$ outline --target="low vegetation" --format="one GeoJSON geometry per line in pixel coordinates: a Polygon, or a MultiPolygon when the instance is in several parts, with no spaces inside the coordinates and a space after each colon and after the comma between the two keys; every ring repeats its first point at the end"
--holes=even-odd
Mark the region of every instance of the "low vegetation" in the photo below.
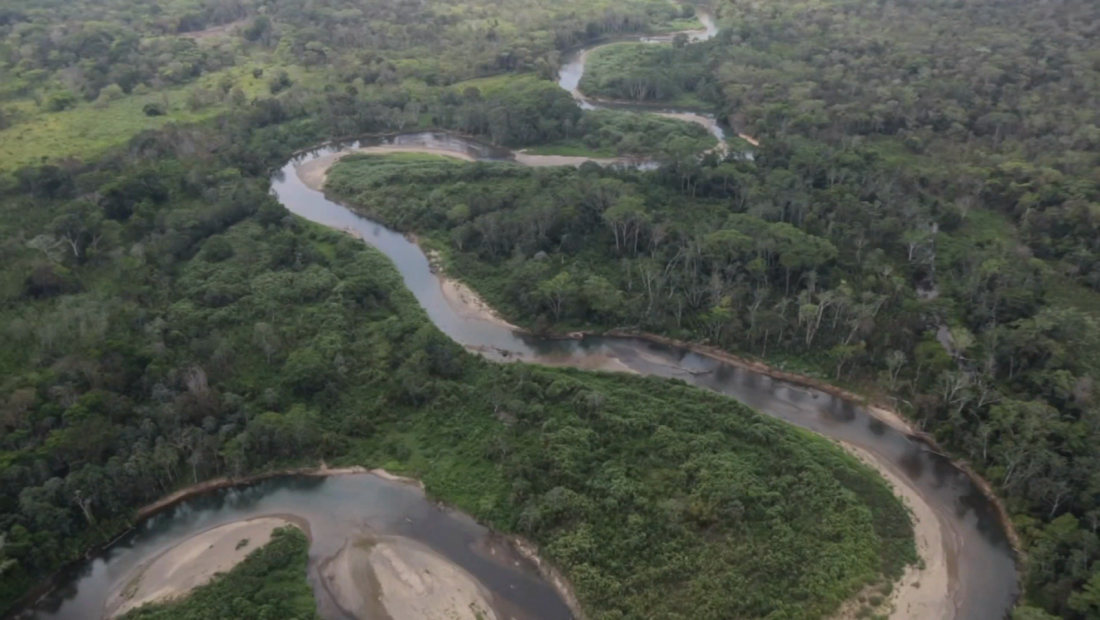
{"type": "Polygon", "coordinates": [[[577,155],[598,157],[667,155],[673,153],[698,154],[716,146],[717,140],[701,125],[655,115],[611,110],[599,110],[585,113],[569,137],[549,143],[527,148],[527,152],[536,154],[577,155]]]}

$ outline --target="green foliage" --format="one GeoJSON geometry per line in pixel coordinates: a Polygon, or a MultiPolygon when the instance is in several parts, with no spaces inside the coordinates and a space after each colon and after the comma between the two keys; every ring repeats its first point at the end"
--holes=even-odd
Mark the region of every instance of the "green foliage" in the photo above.
{"type": "Polygon", "coordinates": [[[227,620],[237,618],[277,618],[301,620],[319,620],[314,596],[306,577],[309,543],[307,537],[299,529],[289,526],[276,530],[267,544],[251,553],[240,563],[227,573],[215,576],[211,582],[197,588],[181,600],[165,603],[147,605],[121,616],[126,620],[227,620]]]}
{"type": "MultiPolygon", "coordinates": [[[[439,0],[429,4],[334,0],[313,8],[282,0],[261,6],[251,2],[199,2],[176,0],[140,5],[128,0],[76,0],[72,2],[12,0],[0,17],[0,140],[0,169],[40,162],[41,156],[94,158],[108,148],[120,146],[134,134],[166,124],[203,120],[247,104],[252,98],[276,93],[300,102],[303,91],[322,98],[352,92],[403,110],[392,121],[395,130],[415,125],[442,89],[467,79],[513,73],[536,73],[544,79],[553,78],[559,53],[590,40],[621,33],[642,33],[694,26],[693,20],[667,0],[569,0],[553,3],[518,0],[502,2],[439,0]],[[418,101],[408,110],[403,109],[413,93],[418,101]]],[[[355,113],[339,110],[346,123],[380,122],[379,112],[359,105],[355,113]]],[[[499,110],[493,122],[508,124],[499,110]]],[[[506,140],[517,145],[528,136],[506,140]]]]}
{"type": "Polygon", "coordinates": [[[685,107],[710,108],[718,93],[713,77],[706,67],[705,56],[706,44],[689,46],[677,45],[673,47],[640,43],[619,43],[599,48],[589,53],[584,74],[579,85],[580,90],[590,96],[641,102],[657,102],[685,107]]]}
{"type": "MultiPolygon", "coordinates": [[[[271,125],[272,102],[216,129],[226,140],[223,151],[192,154],[195,143],[173,130],[139,140],[141,156],[123,155],[74,172],[48,166],[22,170],[3,201],[5,238],[41,240],[2,246],[14,286],[5,285],[1,318],[16,344],[0,353],[4,381],[0,395],[0,531],[7,533],[0,563],[6,570],[0,602],[8,603],[41,576],[112,535],[136,507],[183,485],[208,478],[318,461],[392,467],[422,477],[430,493],[500,530],[528,535],[569,576],[591,618],[650,616],[716,619],[743,616],[820,617],[883,574],[896,575],[915,555],[908,515],[881,479],[828,442],[758,414],[724,397],[667,381],[490,363],[470,354],[432,327],[386,258],[356,240],[290,218],[266,191],[267,162],[281,162],[298,141],[317,139],[294,121],[271,125]],[[21,285],[25,273],[44,263],[74,282],[35,296],[21,285]],[[92,191],[105,200],[88,206],[75,200],[92,191]]],[[[527,192],[588,177],[575,170],[533,172],[510,164],[467,165],[440,158],[348,158],[347,167],[364,174],[333,170],[333,182],[355,180],[366,195],[469,183],[471,192],[485,189],[477,178],[492,179],[499,192],[527,192]]],[[[598,312],[614,313],[621,296],[612,278],[557,270],[547,276],[545,304],[560,294],[563,314],[581,300],[598,312]]],[[[483,198],[460,190],[446,200],[419,203],[419,192],[399,202],[414,223],[436,218],[461,226],[485,215],[483,198]]],[[[593,194],[574,195],[578,209],[596,199],[615,204],[632,240],[634,218],[647,202],[630,198],[625,183],[595,177],[593,194]]],[[[223,614],[230,576],[211,585],[210,594],[140,614],[223,614]]],[[[287,586],[281,598],[256,590],[268,604],[296,604],[298,590],[287,586]]],[[[267,575],[237,588],[246,593],[259,581],[277,588],[282,577],[267,575]]]]}
{"type": "Polygon", "coordinates": [[[525,149],[528,153],[552,155],[577,155],[597,157],[605,157],[658,154],[683,150],[693,153],[699,153],[715,146],[716,140],[701,125],[655,115],[606,110],[585,112],[575,128],[567,133],[567,138],[548,144],[525,149]]]}
{"type": "Polygon", "coordinates": [[[331,170],[329,189],[391,225],[413,231],[446,251],[450,273],[468,281],[511,320],[540,331],[624,327],[655,332],[789,361],[841,382],[887,386],[905,404],[915,423],[970,460],[1009,498],[1010,510],[1037,518],[1025,531],[1029,554],[1029,601],[1070,618],[1087,618],[1093,565],[1100,561],[1100,544],[1085,524],[1097,516],[1093,472],[1098,452],[1096,382],[1100,380],[1100,322],[1087,294],[1021,246],[1011,225],[993,210],[962,211],[945,205],[945,190],[883,160],[879,146],[835,146],[773,135],[751,161],[671,156],[656,174],[598,169],[524,170],[515,166],[458,164],[416,169],[414,182],[404,183],[397,162],[351,157],[331,170]],[[1067,514],[1075,518],[1064,541],[1046,531],[1067,514]],[[603,279],[601,285],[585,286],[593,276],[603,279]],[[461,217],[447,217],[460,204],[461,217]]]}

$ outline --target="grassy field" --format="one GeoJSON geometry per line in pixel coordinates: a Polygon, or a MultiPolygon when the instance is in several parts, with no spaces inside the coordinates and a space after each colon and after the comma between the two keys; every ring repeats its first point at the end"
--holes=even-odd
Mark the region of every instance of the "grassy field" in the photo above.
{"type": "Polygon", "coordinates": [[[212,118],[229,110],[232,105],[227,99],[193,110],[188,104],[189,95],[196,89],[201,88],[217,91],[222,80],[228,78],[243,91],[248,100],[269,94],[269,79],[279,71],[286,71],[295,84],[317,86],[326,80],[322,70],[308,71],[301,66],[270,64],[259,61],[210,73],[187,86],[155,91],[145,89],[102,106],[92,102],[81,101],[73,108],[58,112],[48,112],[27,99],[8,104],[4,108],[15,111],[17,122],[0,134],[0,170],[8,170],[49,159],[74,157],[85,160],[94,158],[109,148],[119,146],[141,131],[158,128],[170,123],[194,123],[212,118]],[[147,116],[142,109],[148,104],[160,104],[167,113],[159,116],[147,116]],[[253,76],[254,68],[263,68],[264,74],[258,78],[253,76]]]}

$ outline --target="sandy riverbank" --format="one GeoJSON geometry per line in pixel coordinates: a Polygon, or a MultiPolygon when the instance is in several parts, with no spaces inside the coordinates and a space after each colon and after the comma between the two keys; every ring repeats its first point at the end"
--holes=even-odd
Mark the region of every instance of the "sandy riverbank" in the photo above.
{"type": "Polygon", "coordinates": [[[958,537],[958,533],[951,528],[951,519],[936,512],[929,502],[913,487],[909,485],[893,465],[861,448],[840,442],[843,448],[880,473],[894,489],[895,493],[910,509],[913,522],[916,546],[923,566],[909,566],[899,581],[895,584],[888,604],[891,609],[889,620],[955,620],[956,614],[953,581],[956,576],[952,574],[950,558],[951,548],[946,544],[948,536],[958,537]]]}
{"type": "Polygon", "coordinates": [[[106,606],[106,616],[110,618],[120,616],[145,604],[165,602],[185,596],[192,590],[209,582],[216,574],[227,572],[242,561],[252,552],[268,543],[274,530],[289,525],[297,525],[308,531],[307,525],[289,517],[263,517],[226,524],[198,534],[172,547],[142,564],[111,593],[106,606]]]}
{"type": "Polygon", "coordinates": [[[321,571],[325,587],[339,607],[350,617],[383,620],[498,620],[492,601],[492,594],[471,575],[424,545],[400,537],[364,538],[347,542],[336,556],[326,562],[321,571]]]}

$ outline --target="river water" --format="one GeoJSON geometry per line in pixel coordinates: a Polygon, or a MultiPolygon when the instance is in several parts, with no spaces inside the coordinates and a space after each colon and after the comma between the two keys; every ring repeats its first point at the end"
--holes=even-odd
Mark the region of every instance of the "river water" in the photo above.
{"type": "MultiPolygon", "coordinates": [[[[953,620],[1003,620],[1017,595],[1017,574],[1013,554],[994,507],[959,468],[853,402],[769,377],[689,350],[634,338],[590,336],[575,340],[544,339],[510,329],[499,322],[472,317],[453,308],[422,250],[404,236],[327,199],[301,181],[295,168],[318,158],[381,144],[455,152],[482,161],[517,160],[510,151],[437,131],[399,135],[319,149],[289,161],[272,179],[273,192],[288,210],[308,220],[353,233],[388,256],[434,324],[456,342],[500,361],[523,361],[581,368],[622,370],[679,379],[732,397],[767,414],[858,447],[897,474],[931,506],[944,529],[944,548],[952,590],[953,620]]],[[[310,578],[325,618],[345,618],[326,594],[317,567],[357,531],[405,536],[426,544],[479,579],[492,593],[497,608],[520,620],[565,620],[572,616],[560,597],[509,546],[466,517],[437,507],[415,489],[367,475],[326,478],[286,478],[236,490],[221,490],[183,504],[150,520],[65,580],[65,585],[35,608],[29,616],[42,619],[80,620],[98,617],[109,592],[143,561],[205,529],[240,519],[273,514],[291,514],[308,521],[312,536],[310,578]]],[[[565,57],[560,82],[586,108],[613,108],[655,112],[653,108],[590,100],[576,89],[583,73],[585,49],[565,57]]],[[[699,14],[706,28],[691,35],[696,40],[712,37],[717,30],[707,14],[699,14]]],[[[720,138],[722,130],[712,117],[697,115],[720,138]]],[[[661,113],[682,115],[686,111],[656,110],[661,113]]]]}
{"type": "Polygon", "coordinates": [[[307,523],[311,539],[309,574],[322,616],[331,620],[348,619],[329,594],[320,573],[324,562],[336,555],[346,542],[361,537],[387,536],[408,538],[424,544],[478,579],[492,594],[492,603],[498,614],[522,620],[570,620],[573,615],[554,589],[539,577],[536,568],[515,551],[510,543],[462,514],[440,507],[426,499],[420,490],[410,485],[386,480],[370,474],[352,474],[324,478],[303,476],[278,478],[239,489],[221,489],[187,501],[148,520],[90,562],[72,571],[63,586],[39,603],[27,617],[43,620],[89,620],[100,617],[110,593],[126,581],[143,562],[203,531],[232,522],[261,516],[288,515],[307,523]]]}

